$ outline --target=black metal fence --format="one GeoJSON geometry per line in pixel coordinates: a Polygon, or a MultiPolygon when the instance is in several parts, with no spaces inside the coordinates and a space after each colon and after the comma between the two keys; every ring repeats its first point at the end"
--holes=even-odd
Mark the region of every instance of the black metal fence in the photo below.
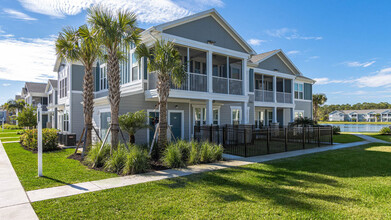
{"type": "Polygon", "coordinates": [[[225,153],[247,157],[297,150],[324,146],[333,144],[332,127],[328,126],[304,127],[274,127],[256,128],[252,125],[227,125],[223,126],[194,126],[194,140],[199,141],[207,141],[223,145],[225,153]]]}

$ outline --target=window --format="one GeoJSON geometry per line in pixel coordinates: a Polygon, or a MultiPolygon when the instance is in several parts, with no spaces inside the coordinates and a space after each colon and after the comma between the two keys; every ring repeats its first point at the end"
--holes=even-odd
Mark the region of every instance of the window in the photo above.
{"type": "Polygon", "coordinates": [[[303,84],[297,83],[295,83],[295,99],[304,99],[304,97],[303,84]]]}
{"type": "Polygon", "coordinates": [[[231,107],[231,121],[233,125],[237,125],[240,124],[241,120],[241,107],[231,107]]]}
{"type": "Polygon", "coordinates": [[[64,113],[62,117],[63,125],[63,131],[69,131],[69,115],[68,113],[64,113]]]}
{"type": "Polygon", "coordinates": [[[231,58],[230,56],[229,61],[229,65],[230,69],[229,71],[231,80],[232,79],[242,80],[242,61],[239,59],[231,58]]]}
{"type": "Polygon", "coordinates": [[[136,58],[136,57],[134,52],[132,55],[132,81],[140,80],[139,79],[139,71],[138,62],[136,58]]]}
{"type": "Polygon", "coordinates": [[[68,88],[67,85],[68,87],[67,82],[67,77],[66,77],[60,80],[60,98],[66,97],[67,95],[68,88]]]}
{"type": "Polygon", "coordinates": [[[100,90],[104,90],[108,88],[107,75],[107,69],[106,65],[102,65],[100,68],[100,73],[99,71],[100,79],[100,85],[99,83],[100,90]]]}
{"type": "MultiPolygon", "coordinates": [[[[195,126],[206,125],[206,108],[204,107],[195,107],[194,110],[194,124],[195,126]]],[[[219,113],[219,107],[214,107],[213,110],[212,115],[213,113],[213,125],[219,125],[220,118],[219,113]]]]}
{"type": "Polygon", "coordinates": [[[214,125],[218,125],[219,123],[219,110],[217,109],[213,109],[213,123],[214,125]]]}
{"type": "Polygon", "coordinates": [[[53,95],[51,94],[50,93],[48,97],[49,101],[49,104],[52,104],[53,102],[53,95]]]}
{"type": "Polygon", "coordinates": [[[295,119],[298,118],[304,118],[304,111],[302,110],[296,110],[295,113],[294,117],[295,119]]]}

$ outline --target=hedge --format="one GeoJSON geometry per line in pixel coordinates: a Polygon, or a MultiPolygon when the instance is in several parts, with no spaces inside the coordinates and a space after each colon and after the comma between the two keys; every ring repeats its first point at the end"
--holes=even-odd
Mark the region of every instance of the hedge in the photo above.
{"type": "MultiPolygon", "coordinates": [[[[57,132],[59,132],[55,129],[43,129],[42,132],[43,151],[51,151],[57,149],[58,145],[58,141],[57,132]]],[[[20,138],[21,144],[25,147],[30,150],[35,151],[37,150],[37,129],[32,129],[30,130],[25,130],[23,134],[22,134],[20,138]]]]}

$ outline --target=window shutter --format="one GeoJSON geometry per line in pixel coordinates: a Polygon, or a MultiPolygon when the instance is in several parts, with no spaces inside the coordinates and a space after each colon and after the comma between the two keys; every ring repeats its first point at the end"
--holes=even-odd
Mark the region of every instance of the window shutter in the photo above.
{"type": "Polygon", "coordinates": [[[253,69],[249,69],[249,92],[254,92],[254,71],[253,69]]]}
{"type": "Polygon", "coordinates": [[[144,74],[144,79],[147,80],[148,72],[148,68],[147,67],[148,63],[147,62],[147,58],[146,57],[142,58],[144,59],[144,72],[143,70],[144,74]]]}
{"type": "Polygon", "coordinates": [[[100,76],[99,78],[100,71],[99,62],[96,67],[95,76],[95,91],[99,91],[100,85],[99,86],[100,80],[100,76]]]}
{"type": "Polygon", "coordinates": [[[304,99],[307,100],[312,100],[312,84],[306,83],[304,83],[304,99]]]}

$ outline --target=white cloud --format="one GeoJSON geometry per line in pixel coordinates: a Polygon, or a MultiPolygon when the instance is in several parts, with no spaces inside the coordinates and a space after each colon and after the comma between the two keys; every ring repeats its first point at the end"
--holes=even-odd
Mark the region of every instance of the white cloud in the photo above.
{"type": "Polygon", "coordinates": [[[321,78],[314,78],[314,81],[315,79],[317,85],[322,85],[334,83],[350,83],[354,81],[355,80],[330,80],[329,78],[325,77],[321,78]]]}
{"type": "Polygon", "coordinates": [[[56,58],[54,48],[54,37],[47,38],[37,38],[31,39],[25,38],[21,39],[11,38],[0,39],[0,51],[7,51],[0,54],[0,79],[20,81],[24,81],[45,82],[49,76],[49,78],[53,78],[57,75],[53,71],[53,66],[56,58]]]}
{"type": "Polygon", "coordinates": [[[361,87],[391,87],[391,68],[385,68],[383,69],[379,70],[377,74],[363,77],[357,79],[356,81],[358,86],[361,87]]]}
{"type": "MultiPolygon", "coordinates": [[[[63,18],[69,15],[75,15],[88,8],[93,5],[100,4],[113,10],[128,9],[135,12],[138,16],[139,21],[149,23],[156,23],[169,21],[186,16],[191,14],[193,10],[197,10],[197,7],[190,10],[178,5],[177,3],[170,0],[92,0],[66,0],[68,1],[60,0],[19,0],[24,8],[33,12],[48,15],[57,18],[63,18]]],[[[220,0],[193,0],[193,7],[208,6],[223,6],[223,2],[220,0]]]]}
{"type": "Polygon", "coordinates": [[[345,62],[346,65],[350,67],[368,67],[375,63],[376,61],[365,62],[361,63],[356,61],[351,61],[353,62],[345,62]]]}
{"type": "Polygon", "coordinates": [[[253,39],[249,39],[248,42],[250,45],[254,46],[258,46],[262,43],[267,42],[265,40],[257,39],[251,38],[253,39]]]}
{"type": "Polygon", "coordinates": [[[291,50],[293,51],[289,51],[288,50],[287,55],[291,55],[298,54],[301,52],[297,50],[291,50]]]}
{"type": "Polygon", "coordinates": [[[321,58],[318,56],[310,56],[312,57],[308,57],[305,61],[307,62],[313,60],[321,58]]]}
{"type": "Polygon", "coordinates": [[[290,40],[294,39],[309,40],[320,40],[324,38],[320,36],[304,36],[300,35],[296,29],[286,28],[281,28],[279,29],[267,30],[266,33],[270,36],[280,38],[284,38],[290,40]]]}
{"type": "Polygon", "coordinates": [[[31,17],[28,15],[22,12],[12,9],[3,9],[4,13],[8,14],[10,17],[22,20],[30,21],[37,20],[36,18],[31,17]]]}
{"type": "Polygon", "coordinates": [[[3,87],[7,87],[11,85],[12,84],[7,83],[3,83],[2,85],[3,87]]]}

